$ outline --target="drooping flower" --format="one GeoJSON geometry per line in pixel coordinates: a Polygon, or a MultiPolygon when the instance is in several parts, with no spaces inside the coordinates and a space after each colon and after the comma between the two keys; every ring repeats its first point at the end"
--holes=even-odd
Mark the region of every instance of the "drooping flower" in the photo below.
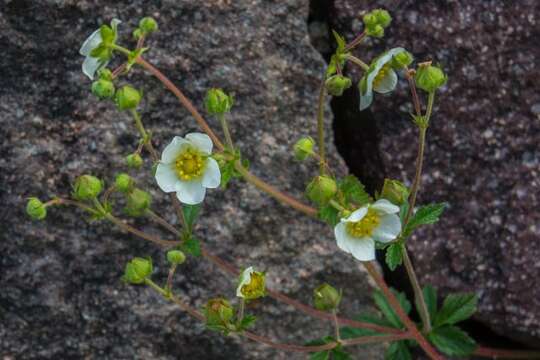
{"type": "Polygon", "coordinates": [[[392,67],[392,63],[391,61],[394,56],[406,50],[400,47],[399,47],[387,51],[373,61],[369,68],[359,83],[360,97],[360,111],[364,110],[371,105],[373,98],[373,91],[383,94],[393,91],[396,87],[398,78],[396,73],[392,67]]]}
{"type": "Polygon", "coordinates": [[[342,218],[340,222],[335,226],[334,231],[338,247],[344,251],[351,254],[357,259],[361,261],[370,261],[375,259],[375,241],[386,243],[395,240],[401,231],[401,222],[398,214],[400,208],[384,199],[380,199],[374,203],[355,210],[348,218],[342,218]]]}
{"type": "Polygon", "coordinates": [[[165,148],[162,154],[161,160],[157,167],[155,177],[159,187],[165,192],[176,192],[178,199],[183,203],[191,205],[197,204],[202,202],[206,193],[206,188],[216,188],[220,185],[221,179],[221,175],[218,163],[211,156],[213,144],[209,136],[202,133],[190,133],[183,138],[178,136],[174,137],[173,141],[165,148]]]}
{"type": "Polygon", "coordinates": [[[247,300],[251,300],[259,298],[265,296],[266,292],[265,281],[265,273],[255,271],[252,267],[248,267],[241,273],[240,277],[239,286],[238,284],[236,295],[247,300]]]}
{"type": "Polygon", "coordinates": [[[89,36],[82,45],[79,52],[82,55],[86,57],[82,65],[82,70],[92,81],[96,72],[107,65],[112,54],[112,50],[105,45],[114,43],[116,41],[117,33],[117,26],[122,22],[116,18],[111,21],[111,26],[103,25],[89,36]]]}

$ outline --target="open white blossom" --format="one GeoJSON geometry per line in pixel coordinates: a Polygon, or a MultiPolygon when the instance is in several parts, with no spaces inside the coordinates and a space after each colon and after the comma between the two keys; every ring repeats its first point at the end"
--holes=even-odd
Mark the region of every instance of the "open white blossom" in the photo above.
{"type": "MultiPolygon", "coordinates": [[[[79,51],[81,55],[85,56],[85,59],[82,65],[82,69],[83,73],[93,80],[96,72],[100,69],[108,64],[108,61],[103,60],[97,57],[91,56],[91,52],[96,48],[102,44],[103,40],[101,33],[101,28],[99,28],[90,35],[84,42],[79,51]]],[[[111,26],[115,34],[116,32],[117,25],[122,22],[118,19],[113,19],[111,22],[111,26]]]]}
{"type": "Polygon", "coordinates": [[[206,188],[216,188],[220,185],[221,179],[221,175],[218,163],[214,159],[210,157],[213,145],[209,136],[202,133],[190,133],[183,138],[178,136],[174,137],[173,141],[165,148],[162,154],[161,160],[157,167],[155,177],[160,188],[165,192],[176,192],[178,199],[183,203],[192,205],[197,204],[202,202],[205,196],[206,188]]]}
{"type": "Polygon", "coordinates": [[[237,288],[236,294],[238,297],[250,300],[265,296],[265,273],[255,271],[251,265],[243,271],[240,276],[239,284],[237,288]]]}
{"type": "Polygon", "coordinates": [[[401,231],[401,222],[398,215],[399,207],[384,199],[380,199],[374,203],[355,210],[348,218],[342,218],[340,222],[335,226],[334,231],[338,247],[344,251],[350,253],[357,259],[361,261],[370,261],[375,259],[375,241],[386,243],[395,240],[401,231]]]}
{"type": "Polygon", "coordinates": [[[383,94],[393,91],[397,84],[397,74],[391,66],[391,61],[394,56],[399,53],[405,51],[405,49],[398,47],[387,51],[377,58],[371,65],[359,83],[360,93],[360,109],[361,111],[367,108],[371,105],[373,98],[373,91],[383,94]]]}

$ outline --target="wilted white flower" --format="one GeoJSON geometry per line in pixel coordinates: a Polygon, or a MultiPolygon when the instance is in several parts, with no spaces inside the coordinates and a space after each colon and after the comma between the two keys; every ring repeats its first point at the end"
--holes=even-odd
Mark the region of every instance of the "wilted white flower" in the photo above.
{"type": "Polygon", "coordinates": [[[197,204],[202,202],[205,196],[206,188],[216,188],[220,185],[221,179],[221,175],[218,163],[214,159],[210,157],[213,145],[211,140],[208,135],[201,133],[190,133],[183,138],[178,136],[174,137],[173,141],[165,148],[162,154],[161,160],[157,167],[155,177],[160,188],[165,192],[176,192],[178,199],[183,203],[192,205],[197,204]]]}
{"type": "Polygon", "coordinates": [[[399,47],[387,51],[373,61],[369,68],[359,83],[360,95],[360,110],[363,110],[367,108],[371,105],[373,98],[373,91],[383,94],[393,91],[396,86],[398,78],[396,73],[391,66],[391,61],[394,56],[406,50],[400,47],[399,47]]]}
{"type": "Polygon", "coordinates": [[[104,40],[102,32],[106,31],[108,36],[112,36],[111,39],[104,39],[115,41],[117,30],[117,25],[122,22],[118,19],[113,19],[111,22],[111,27],[105,26],[107,29],[103,30],[103,26],[92,33],[84,42],[79,51],[81,55],[85,56],[85,59],[82,65],[82,69],[83,73],[93,80],[95,74],[98,70],[107,65],[109,60],[103,57],[95,56],[91,55],[92,51],[101,46],[104,40]]]}
{"type": "Polygon", "coordinates": [[[380,199],[374,203],[363,207],[354,211],[348,218],[342,218],[340,222],[335,226],[334,231],[338,247],[344,251],[350,253],[357,259],[361,261],[370,261],[375,259],[375,241],[385,243],[395,240],[401,231],[401,221],[397,214],[400,208],[384,199],[380,199]]]}
{"type": "Polygon", "coordinates": [[[265,274],[261,272],[256,271],[250,266],[243,271],[240,276],[239,284],[237,288],[236,295],[241,298],[251,300],[265,296],[266,292],[265,281],[265,274]]]}

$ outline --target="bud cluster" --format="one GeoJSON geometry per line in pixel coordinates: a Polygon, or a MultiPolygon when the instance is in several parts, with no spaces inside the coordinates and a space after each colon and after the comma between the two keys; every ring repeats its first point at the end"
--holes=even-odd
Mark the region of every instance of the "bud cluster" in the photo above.
{"type": "Polygon", "coordinates": [[[384,37],[384,30],[391,24],[392,18],[390,14],[386,10],[382,9],[376,9],[371,11],[363,16],[363,21],[367,35],[378,38],[384,37]]]}

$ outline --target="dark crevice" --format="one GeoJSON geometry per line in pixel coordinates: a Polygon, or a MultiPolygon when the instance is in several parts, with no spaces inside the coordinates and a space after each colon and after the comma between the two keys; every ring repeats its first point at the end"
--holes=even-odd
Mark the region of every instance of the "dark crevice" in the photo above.
{"type": "MultiPolygon", "coordinates": [[[[353,86],[340,97],[333,97],[330,103],[333,119],[334,144],[349,169],[365,186],[368,192],[373,195],[381,189],[386,173],[379,146],[381,134],[377,126],[377,121],[382,121],[388,118],[394,117],[392,111],[383,111],[375,117],[371,110],[359,111],[359,95],[357,86],[353,86]]],[[[308,21],[309,34],[312,45],[323,57],[328,62],[335,49],[331,28],[333,22],[331,16],[335,13],[334,0],[311,0],[308,21]]],[[[485,324],[477,320],[468,320],[459,325],[480,343],[486,346],[511,349],[525,349],[524,345],[496,333],[485,324]]],[[[394,288],[406,293],[409,299],[413,299],[414,295],[404,267],[399,267],[394,271],[390,271],[385,262],[381,251],[378,259],[383,268],[384,276],[388,284],[394,288]]],[[[419,320],[418,312],[412,314],[414,320],[419,320]]],[[[439,299],[440,304],[443,299],[439,299]]]]}

